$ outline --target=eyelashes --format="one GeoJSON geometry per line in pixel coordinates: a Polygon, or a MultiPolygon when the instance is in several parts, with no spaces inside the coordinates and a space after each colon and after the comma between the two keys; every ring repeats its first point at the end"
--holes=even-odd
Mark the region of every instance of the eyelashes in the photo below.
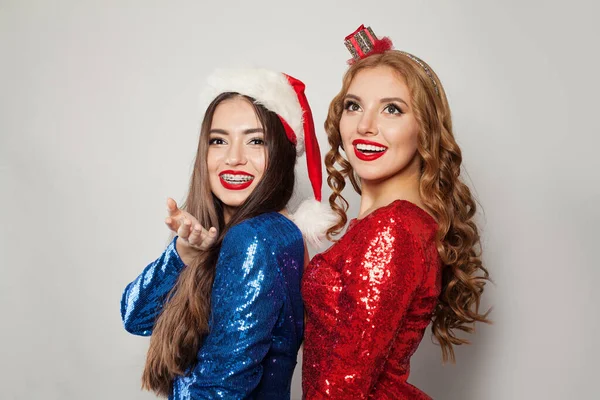
{"type": "Polygon", "coordinates": [[[393,103],[389,103],[391,104],[387,104],[384,108],[385,111],[388,111],[389,114],[393,114],[400,115],[404,113],[400,108],[400,107],[393,103]]]}
{"type": "MultiPolygon", "coordinates": [[[[389,103],[384,106],[383,111],[388,114],[395,115],[401,115],[405,113],[399,106],[394,103],[389,103]]],[[[361,109],[360,105],[354,101],[350,100],[346,100],[344,103],[344,110],[349,112],[353,112],[360,111],[361,109]]]]}
{"type": "Polygon", "coordinates": [[[361,108],[360,107],[356,102],[350,100],[346,100],[344,103],[344,110],[349,111],[357,111],[361,108]]]}
{"type": "MultiPolygon", "coordinates": [[[[252,145],[263,146],[266,144],[264,139],[260,137],[256,137],[251,139],[246,143],[252,145]]],[[[209,140],[209,145],[224,145],[228,143],[222,138],[212,138],[210,139],[209,140]]]]}

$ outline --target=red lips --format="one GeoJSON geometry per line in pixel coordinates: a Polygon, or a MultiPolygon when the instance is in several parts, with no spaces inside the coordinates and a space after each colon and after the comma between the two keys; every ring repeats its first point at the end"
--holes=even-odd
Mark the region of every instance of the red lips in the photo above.
{"type": "Polygon", "coordinates": [[[225,170],[227,171],[222,171],[219,175],[220,181],[223,187],[229,190],[242,190],[248,187],[252,184],[254,176],[245,172],[241,171],[225,170]],[[237,181],[230,179],[227,180],[223,177],[226,175],[230,176],[227,178],[233,178],[248,177],[251,179],[247,179],[237,181]]]}
{"type": "Polygon", "coordinates": [[[367,161],[371,161],[375,160],[379,158],[387,151],[387,147],[379,143],[366,140],[362,139],[357,139],[352,142],[354,149],[355,154],[360,160],[367,161]],[[358,150],[357,145],[366,145],[375,146],[379,148],[383,148],[386,149],[382,151],[372,152],[366,153],[358,150]]]}

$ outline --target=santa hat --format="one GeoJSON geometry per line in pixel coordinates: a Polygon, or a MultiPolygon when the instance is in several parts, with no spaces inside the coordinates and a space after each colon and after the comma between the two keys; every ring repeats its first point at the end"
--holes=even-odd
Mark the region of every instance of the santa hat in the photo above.
{"type": "Polygon", "coordinates": [[[277,114],[285,129],[287,138],[294,144],[298,156],[306,153],[308,175],[313,191],[314,199],[304,201],[292,216],[293,220],[302,232],[306,240],[315,246],[319,247],[328,228],[334,225],[337,221],[337,217],[330,208],[321,203],[322,173],[321,155],[315,131],[312,113],[304,92],[305,86],[303,82],[286,74],[263,69],[221,69],[214,72],[207,80],[207,87],[202,94],[201,101],[203,114],[212,100],[222,93],[233,92],[248,96],[252,98],[267,109],[277,114]]]}

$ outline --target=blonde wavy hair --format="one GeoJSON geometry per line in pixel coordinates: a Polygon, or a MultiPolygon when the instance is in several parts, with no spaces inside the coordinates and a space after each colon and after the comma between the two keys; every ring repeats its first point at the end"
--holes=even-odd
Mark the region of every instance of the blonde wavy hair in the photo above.
{"type": "Polygon", "coordinates": [[[339,125],[344,109],[344,98],[353,79],[360,70],[382,66],[391,67],[407,83],[412,99],[412,108],[420,128],[417,151],[421,159],[420,194],[422,200],[438,222],[436,239],[438,252],[443,264],[442,281],[442,291],[432,319],[432,332],[441,346],[443,360],[455,362],[454,346],[469,343],[466,339],[457,336],[457,330],[471,333],[475,322],[490,322],[487,317],[489,312],[479,314],[480,301],[489,273],[482,264],[479,232],[474,220],[477,206],[469,188],[460,178],[462,158],[461,151],[453,135],[450,109],[445,92],[438,77],[426,63],[403,52],[393,50],[369,56],[353,64],[345,74],[341,91],[331,102],[325,126],[331,148],[326,155],[325,163],[328,174],[327,182],[332,191],[329,201],[332,208],[339,216],[339,222],[328,230],[328,237],[331,241],[346,226],[348,203],[341,194],[348,178],[357,193],[361,194],[360,181],[347,160],[340,154],[341,140],[339,125]]]}

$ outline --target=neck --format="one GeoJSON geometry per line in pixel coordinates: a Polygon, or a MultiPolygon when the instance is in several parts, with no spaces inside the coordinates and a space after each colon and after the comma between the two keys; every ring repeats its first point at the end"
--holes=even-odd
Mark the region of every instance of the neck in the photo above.
{"type": "Polygon", "coordinates": [[[420,181],[420,162],[411,162],[411,164],[395,175],[386,179],[376,180],[367,180],[361,179],[361,202],[360,206],[359,219],[369,214],[376,209],[386,206],[396,200],[407,200],[423,208],[425,208],[421,200],[419,189],[420,181]]]}
{"type": "MultiPolygon", "coordinates": [[[[224,206],[223,213],[224,211],[224,220],[225,224],[229,223],[233,214],[234,213],[236,208],[232,207],[224,206]]],[[[289,219],[291,219],[291,216],[286,208],[283,209],[278,212],[283,215],[289,219]]]]}
{"type": "Polygon", "coordinates": [[[231,219],[231,218],[234,213],[235,208],[224,205],[223,212],[224,220],[225,224],[228,224],[231,219]]]}

